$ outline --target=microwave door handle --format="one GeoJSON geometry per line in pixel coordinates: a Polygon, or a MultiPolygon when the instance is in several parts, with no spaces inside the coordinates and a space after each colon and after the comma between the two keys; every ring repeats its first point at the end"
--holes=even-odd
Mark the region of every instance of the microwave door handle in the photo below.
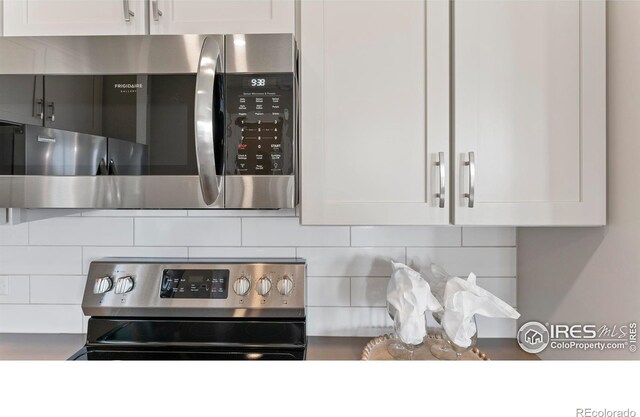
{"type": "Polygon", "coordinates": [[[195,143],[197,167],[203,199],[208,206],[215,203],[221,192],[221,182],[216,173],[214,139],[215,126],[214,91],[217,74],[220,64],[221,53],[220,47],[215,39],[211,37],[206,37],[203,42],[196,79],[194,120],[195,124],[195,143]]]}

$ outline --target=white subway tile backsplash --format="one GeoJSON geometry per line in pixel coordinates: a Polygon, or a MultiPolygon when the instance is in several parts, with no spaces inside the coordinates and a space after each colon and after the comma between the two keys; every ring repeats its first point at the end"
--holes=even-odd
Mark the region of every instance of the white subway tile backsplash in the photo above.
{"type": "Polygon", "coordinates": [[[462,242],[463,246],[516,246],[516,227],[462,227],[462,242]]]}
{"type": "Polygon", "coordinates": [[[349,307],[308,307],[307,312],[307,333],[311,336],[366,336],[371,337],[389,333],[392,329],[393,324],[385,308],[349,307]]]}
{"type": "Polygon", "coordinates": [[[442,265],[451,275],[466,276],[473,271],[477,276],[500,277],[512,277],[516,276],[516,248],[407,248],[407,258],[409,266],[419,271],[425,270],[432,263],[436,263],[442,265]]]}
{"type": "MultiPolygon", "coordinates": [[[[389,281],[389,277],[351,277],[351,306],[378,306],[382,307],[386,306],[386,302],[387,286],[389,281]]],[[[478,278],[478,285],[492,293],[504,301],[512,306],[516,307],[516,278],[502,278],[478,278]]],[[[320,305],[331,305],[329,304],[317,304],[320,305]]]]}
{"type": "Polygon", "coordinates": [[[197,218],[184,217],[180,218],[135,218],[135,245],[144,246],[239,246],[241,242],[241,226],[240,219],[234,218],[197,218]]]}
{"type": "Polygon", "coordinates": [[[295,209],[264,210],[215,210],[204,209],[200,210],[188,210],[188,216],[193,217],[237,217],[241,218],[248,217],[296,217],[296,213],[295,209]]]}
{"type": "Polygon", "coordinates": [[[82,329],[82,315],[80,305],[16,305],[8,304],[6,305],[0,305],[0,333],[81,333],[82,329]]]}
{"type": "Polygon", "coordinates": [[[292,247],[190,247],[188,253],[190,258],[294,258],[296,255],[296,249],[292,247]]]}
{"type": "Polygon", "coordinates": [[[90,262],[96,259],[107,257],[166,257],[170,258],[177,257],[188,257],[188,251],[186,247],[143,247],[138,246],[134,247],[86,247],[83,249],[82,272],[85,275],[88,271],[90,262]]]}
{"type": "Polygon", "coordinates": [[[351,246],[432,246],[436,247],[461,246],[461,228],[453,226],[432,227],[428,226],[353,226],[351,229],[351,246]]]}
{"type": "Polygon", "coordinates": [[[82,215],[82,210],[76,209],[24,209],[21,215],[21,219],[26,222],[31,222],[39,220],[50,219],[64,217],[76,217],[82,215]]]}
{"type": "Polygon", "coordinates": [[[68,304],[77,305],[81,304],[86,280],[86,276],[82,275],[70,276],[64,276],[56,275],[52,276],[38,275],[32,275],[30,278],[30,300],[31,304],[68,304]]]}
{"type": "Polygon", "coordinates": [[[497,278],[490,278],[486,277],[477,279],[477,284],[515,308],[517,301],[517,295],[516,278],[507,278],[503,277],[497,278]]]}
{"type": "Polygon", "coordinates": [[[242,241],[243,245],[256,246],[349,246],[349,227],[343,226],[300,226],[298,218],[243,218],[242,241]]]}
{"type": "Polygon", "coordinates": [[[297,256],[307,259],[308,271],[308,276],[388,276],[391,272],[391,268],[390,261],[405,262],[405,252],[404,248],[389,247],[369,248],[315,248],[297,248],[297,256]]]}
{"type": "Polygon", "coordinates": [[[350,279],[347,277],[308,277],[307,282],[307,306],[350,306],[350,279]]]}
{"type": "Polygon", "coordinates": [[[88,218],[84,217],[78,218],[71,218],[63,217],[29,222],[29,244],[34,245],[83,245],[87,246],[124,245],[133,245],[133,218],[88,218]]]}
{"type": "Polygon", "coordinates": [[[174,210],[154,209],[136,210],[120,209],[118,210],[91,210],[82,212],[82,216],[89,217],[182,217],[187,216],[188,210],[174,210]]]}
{"type": "Polygon", "coordinates": [[[4,225],[0,226],[0,246],[9,246],[24,245],[28,245],[28,224],[22,223],[23,224],[11,225],[4,225]]]}
{"type": "Polygon", "coordinates": [[[351,306],[360,306],[364,307],[369,306],[377,306],[386,307],[386,302],[387,286],[389,281],[389,277],[353,277],[351,280],[351,306]]]}
{"type": "Polygon", "coordinates": [[[517,331],[517,320],[502,318],[489,318],[477,315],[476,316],[476,320],[478,331],[478,337],[483,338],[502,338],[506,337],[511,338],[515,338],[517,331]]]}
{"type": "MultiPolygon", "coordinates": [[[[307,330],[309,336],[376,336],[392,332],[393,323],[386,309],[381,307],[308,307],[307,316],[308,321],[307,330]]],[[[476,317],[479,338],[514,337],[517,331],[517,321],[511,319],[476,317]]],[[[436,322],[428,316],[428,325],[433,326],[436,322]]]]}
{"type": "MultiPolygon", "coordinates": [[[[390,332],[392,323],[386,310],[386,289],[391,271],[390,260],[406,263],[419,270],[427,267],[430,262],[437,262],[453,274],[465,276],[472,271],[477,274],[480,285],[512,305],[516,305],[516,253],[515,228],[502,227],[412,226],[301,226],[294,210],[219,211],[212,210],[24,210],[21,224],[0,226],[0,274],[5,276],[9,292],[5,295],[0,294],[0,332],[86,332],[87,320],[79,308],[90,261],[106,257],[133,257],[206,258],[210,257],[273,258],[303,257],[308,261],[307,301],[308,333],[312,335],[373,336],[390,332]]],[[[477,318],[481,337],[515,337],[515,320],[477,318]]],[[[0,276],[0,291],[5,283],[0,276]]]]}
{"type": "Polygon", "coordinates": [[[29,304],[29,276],[23,275],[10,275],[8,276],[0,276],[0,304],[29,304]]]}
{"type": "Polygon", "coordinates": [[[81,274],[82,247],[37,246],[7,246],[0,249],[0,274],[24,275],[37,274],[81,274]]]}

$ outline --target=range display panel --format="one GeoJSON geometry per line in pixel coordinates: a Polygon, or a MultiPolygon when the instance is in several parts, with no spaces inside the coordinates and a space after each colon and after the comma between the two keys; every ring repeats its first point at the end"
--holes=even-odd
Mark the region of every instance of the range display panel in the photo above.
{"type": "Polygon", "coordinates": [[[196,269],[191,270],[183,269],[164,269],[160,297],[165,298],[209,299],[226,299],[228,295],[229,279],[230,271],[226,269],[200,270],[196,269]]]}

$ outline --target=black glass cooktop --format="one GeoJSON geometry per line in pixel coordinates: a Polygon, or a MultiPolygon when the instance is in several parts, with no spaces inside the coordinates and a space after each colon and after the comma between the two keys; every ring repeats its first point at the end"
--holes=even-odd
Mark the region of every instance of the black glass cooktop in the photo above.
{"type": "Polygon", "coordinates": [[[85,347],[71,357],[70,360],[301,360],[305,358],[307,340],[304,320],[262,319],[182,319],[158,318],[140,319],[90,318],[88,327],[87,342],[85,347]]]}

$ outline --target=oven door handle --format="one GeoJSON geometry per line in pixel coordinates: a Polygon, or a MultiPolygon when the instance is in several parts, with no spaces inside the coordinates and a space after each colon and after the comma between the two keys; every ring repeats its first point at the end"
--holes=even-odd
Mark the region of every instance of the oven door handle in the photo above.
{"type": "Polygon", "coordinates": [[[215,115],[214,91],[218,71],[221,67],[221,51],[218,42],[212,37],[206,37],[203,42],[196,78],[194,118],[195,122],[195,143],[197,166],[201,189],[204,202],[208,205],[213,205],[221,193],[222,182],[216,174],[216,165],[214,141],[215,127],[216,120],[215,115]]]}

